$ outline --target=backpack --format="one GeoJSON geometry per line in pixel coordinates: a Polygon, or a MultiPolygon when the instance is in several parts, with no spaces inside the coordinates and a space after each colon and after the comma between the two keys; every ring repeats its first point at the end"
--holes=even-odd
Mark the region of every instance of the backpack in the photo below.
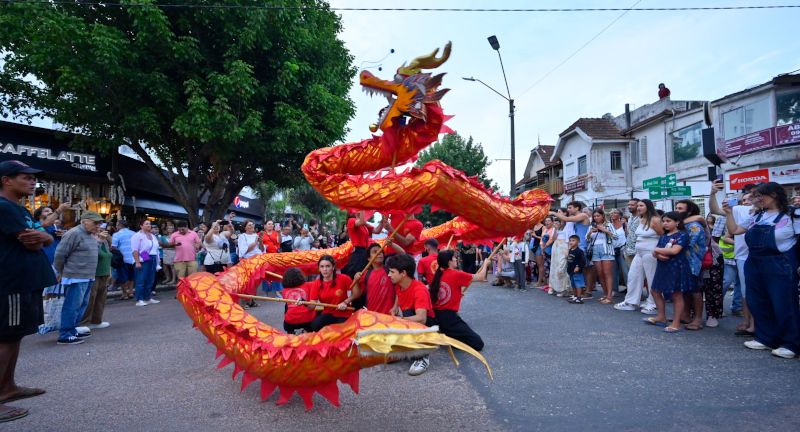
{"type": "Polygon", "coordinates": [[[113,249],[111,252],[112,255],[110,264],[112,268],[117,269],[121,268],[125,263],[124,262],[124,257],[121,251],[117,249],[113,249]]]}

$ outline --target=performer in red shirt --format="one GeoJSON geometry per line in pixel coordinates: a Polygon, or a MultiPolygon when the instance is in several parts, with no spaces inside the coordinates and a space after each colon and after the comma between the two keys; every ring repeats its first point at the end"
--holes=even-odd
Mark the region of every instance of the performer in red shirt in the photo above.
{"type": "MultiPolygon", "coordinates": [[[[407,216],[409,220],[404,223],[400,230],[394,234],[394,241],[402,247],[406,253],[412,253],[414,244],[420,239],[423,228],[423,226],[421,222],[415,218],[412,213],[407,216]]],[[[399,225],[403,218],[393,217],[390,221],[390,231],[393,231],[399,225]]]]}
{"type": "MultiPolygon", "coordinates": [[[[365,273],[357,272],[354,278],[365,293],[363,297],[367,298],[366,306],[368,310],[390,315],[392,311],[393,307],[397,305],[395,287],[389,278],[384,266],[384,259],[385,255],[378,243],[373,243],[366,249],[370,259],[377,254],[375,258],[372,262],[371,268],[365,273]]],[[[404,253],[403,250],[388,239],[389,246],[398,253],[404,253]]]]}
{"type": "Polygon", "coordinates": [[[418,279],[425,284],[429,284],[433,279],[434,272],[438,269],[437,256],[439,252],[438,247],[438,241],[433,238],[426,240],[424,244],[425,250],[429,255],[421,258],[417,266],[418,279]]]}
{"type": "Polygon", "coordinates": [[[457,270],[457,259],[453,250],[446,250],[439,252],[437,260],[438,267],[430,283],[430,296],[438,323],[440,332],[452,338],[460,341],[479,351],[484,347],[484,343],[479,335],[472,330],[467,323],[463,321],[458,313],[460,309],[460,304],[465,290],[473,282],[487,282],[488,265],[484,267],[475,275],[457,270]]]}
{"type": "MultiPolygon", "coordinates": [[[[364,211],[360,211],[354,215],[350,215],[347,224],[348,233],[353,246],[353,251],[347,263],[340,273],[342,273],[354,279],[356,273],[363,271],[369,262],[366,251],[366,246],[372,243],[371,234],[380,234],[386,224],[385,219],[382,219],[379,225],[375,227],[367,223],[364,211]]],[[[353,301],[353,307],[359,309],[366,305],[367,301],[367,293],[353,301]]]]}
{"type": "MultiPolygon", "coordinates": [[[[285,273],[282,280],[283,288],[282,295],[284,299],[303,301],[310,298],[311,284],[318,283],[314,282],[306,283],[303,273],[298,268],[289,268],[285,273]]],[[[284,330],[289,334],[296,334],[296,330],[304,330],[307,332],[311,332],[311,323],[315,316],[315,312],[302,305],[296,304],[285,304],[284,330]]]]}
{"type": "MultiPolygon", "coordinates": [[[[311,324],[312,331],[316,332],[328,325],[344,323],[354,312],[345,310],[350,302],[361,295],[361,290],[358,286],[354,286],[350,297],[347,293],[353,281],[349,276],[335,273],[335,261],[333,257],[326,254],[319,259],[318,266],[320,273],[319,280],[310,282],[310,301],[332,304],[338,304],[337,308],[326,307],[321,314],[314,318],[311,324]]],[[[316,307],[309,304],[308,309],[313,311],[316,307]]]]}
{"type": "MultiPolygon", "coordinates": [[[[393,309],[394,315],[401,310],[404,317],[408,320],[424,324],[429,327],[437,326],[437,322],[434,313],[430,295],[425,285],[414,279],[415,263],[414,258],[409,254],[397,254],[388,259],[387,264],[389,277],[396,286],[397,298],[397,306],[393,309]]],[[[413,376],[419,375],[425,372],[431,362],[426,354],[412,363],[408,373],[413,376]]]]}

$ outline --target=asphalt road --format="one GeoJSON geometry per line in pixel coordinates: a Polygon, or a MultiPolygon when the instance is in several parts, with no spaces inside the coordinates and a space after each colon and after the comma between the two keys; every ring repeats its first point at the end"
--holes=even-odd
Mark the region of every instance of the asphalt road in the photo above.
{"type": "MultiPolygon", "coordinates": [[[[314,408],[308,412],[297,394],[287,405],[276,406],[277,392],[261,404],[257,382],[240,393],[241,380],[231,381],[232,365],[216,371],[215,348],[195,329],[170,291],[159,296],[163,303],[142,308],[127,302],[109,301],[105,317],[113,326],[97,330],[86,343],[76,346],[57,346],[55,333],[25,338],[17,372],[18,384],[46,388],[48,394],[14,403],[31,411],[25,419],[0,425],[3,431],[215,431],[234,428],[238,431],[472,430],[610,430],[620,431],[686,430],[701,431],[800,430],[800,361],[781,359],[742,347],[743,340],[732,335],[739,318],[724,318],[716,329],[670,334],[642,323],[642,313],[618,311],[595,302],[575,306],[535,289],[523,294],[478,283],[470,289],[462,305],[462,316],[486,340],[485,356],[493,369],[495,380],[491,381],[482,364],[463,353],[457,353],[462,365],[457,369],[444,349],[433,355],[430,370],[420,377],[407,376],[408,362],[362,370],[359,396],[342,384],[339,409],[317,394],[314,408]]],[[[250,311],[268,325],[279,326],[282,322],[282,305],[264,302],[250,311]]]]}

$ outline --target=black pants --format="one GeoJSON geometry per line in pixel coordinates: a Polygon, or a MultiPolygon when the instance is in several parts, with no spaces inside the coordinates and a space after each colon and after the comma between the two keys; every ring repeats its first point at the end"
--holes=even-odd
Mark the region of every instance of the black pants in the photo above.
{"type": "Polygon", "coordinates": [[[213,264],[211,265],[205,265],[206,272],[214,274],[215,273],[221,272],[225,270],[225,268],[224,264],[213,264]]]}
{"type": "Polygon", "coordinates": [[[440,309],[442,310],[434,310],[439,324],[440,333],[464,343],[477,351],[481,351],[484,346],[482,338],[472,330],[469,326],[459,315],[456,311],[440,309]]]}
{"type": "MultiPolygon", "coordinates": [[[[426,319],[425,325],[429,327],[432,327],[438,325],[438,323],[436,319],[429,316],[427,316],[426,319]]],[[[403,317],[408,317],[416,315],[416,311],[411,309],[408,309],[403,311],[403,317]]]]}
{"type": "Polygon", "coordinates": [[[294,334],[296,330],[302,329],[307,332],[311,332],[312,324],[311,322],[302,323],[296,324],[291,324],[284,321],[284,329],[287,334],[294,334]]]}
{"type": "Polygon", "coordinates": [[[341,317],[337,317],[331,314],[327,313],[323,313],[314,318],[310,324],[311,331],[317,332],[326,326],[345,322],[349,318],[341,317]]]}
{"type": "MultiPolygon", "coordinates": [[[[353,278],[356,273],[362,272],[369,262],[369,259],[366,254],[366,249],[361,247],[355,247],[346,266],[341,271],[341,273],[353,278]]],[[[357,310],[364,308],[367,303],[367,295],[364,291],[361,296],[350,303],[357,310]]]]}

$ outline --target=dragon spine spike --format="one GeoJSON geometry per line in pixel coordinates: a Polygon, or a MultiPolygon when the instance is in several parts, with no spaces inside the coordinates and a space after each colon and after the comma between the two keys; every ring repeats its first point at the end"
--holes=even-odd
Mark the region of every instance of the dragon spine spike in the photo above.
{"type": "Polygon", "coordinates": [[[449,41],[445,46],[444,51],[441,57],[437,58],[436,55],[440,51],[437,47],[432,53],[418,57],[411,61],[407,67],[404,61],[403,65],[398,69],[398,73],[405,75],[413,75],[420,72],[423,69],[432,69],[437,68],[449,59],[452,44],[449,41]]]}

